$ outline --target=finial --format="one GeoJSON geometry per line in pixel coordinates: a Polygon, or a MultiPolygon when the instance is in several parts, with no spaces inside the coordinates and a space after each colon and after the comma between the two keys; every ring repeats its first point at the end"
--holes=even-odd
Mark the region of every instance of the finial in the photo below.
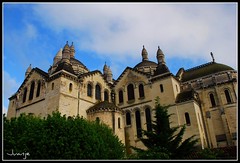
{"type": "Polygon", "coordinates": [[[160,46],[158,46],[158,49],[160,49],[160,46]]]}
{"type": "Polygon", "coordinates": [[[143,50],[145,48],[143,44],[143,50]]]}
{"type": "Polygon", "coordinates": [[[73,47],[73,43],[72,41],[72,45],[73,47]]]}
{"type": "Polygon", "coordinates": [[[68,44],[68,41],[66,41],[66,44],[68,44]]]}
{"type": "Polygon", "coordinates": [[[215,60],[212,52],[210,52],[210,54],[212,58],[213,62],[215,62],[215,60]]]}

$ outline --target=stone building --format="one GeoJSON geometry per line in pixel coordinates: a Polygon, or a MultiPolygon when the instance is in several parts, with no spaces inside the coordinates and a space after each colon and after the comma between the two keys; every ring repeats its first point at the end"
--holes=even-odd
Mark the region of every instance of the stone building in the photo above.
{"type": "Polygon", "coordinates": [[[57,52],[52,64],[47,73],[37,67],[32,69],[31,65],[27,68],[24,81],[14,95],[9,98],[9,104],[7,116],[9,118],[18,116],[22,113],[33,114],[38,116],[45,117],[55,111],[59,111],[62,115],[71,116],[79,115],[89,120],[97,120],[108,125],[124,144],[145,148],[139,139],[142,136],[138,129],[150,130],[152,128],[146,124],[154,119],[155,98],[159,96],[161,105],[169,105],[168,114],[174,113],[170,116],[171,126],[187,125],[183,140],[195,134],[199,140],[198,145],[202,148],[208,147],[212,148],[236,145],[237,137],[237,71],[226,65],[215,62],[214,57],[212,61],[189,69],[180,68],[176,75],[172,74],[169,69],[165,60],[165,56],[159,46],[156,53],[157,62],[149,61],[147,51],[143,45],[142,52],[142,61],[137,63],[135,67],[127,67],[115,81],[112,77],[112,72],[109,66],[105,64],[103,68],[103,73],[98,70],[91,71],[81,62],[75,58],[75,52],[74,45],[69,46],[67,41],[65,46],[57,52]]]}

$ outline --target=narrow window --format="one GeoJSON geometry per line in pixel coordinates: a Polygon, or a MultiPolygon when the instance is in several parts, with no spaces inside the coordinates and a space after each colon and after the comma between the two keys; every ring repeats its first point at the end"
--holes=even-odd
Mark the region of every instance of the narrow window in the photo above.
{"type": "Polygon", "coordinates": [[[142,133],[141,122],[140,111],[137,110],[135,113],[136,120],[136,124],[137,136],[138,138],[142,137],[142,133]]]}
{"type": "Polygon", "coordinates": [[[164,85],[160,84],[160,92],[163,92],[164,91],[163,86],[164,85]]]}
{"type": "Polygon", "coordinates": [[[97,84],[95,88],[95,96],[96,100],[101,100],[101,89],[99,85],[97,84]]]}
{"type": "Polygon", "coordinates": [[[24,91],[23,100],[23,104],[26,100],[27,92],[27,88],[25,88],[24,91]]]}
{"type": "Polygon", "coordinates": [[[188,114],[186,111],[185,116],[186,123],[189,127],[191,125],[190,120],[189,112],[188,114]]]}
{"type": "Polygon", "coordinates": [[[30,89],[29,100],[32,100],[33,98],[34,90],[35,84],[34,80],[31,84],[30,89]]]}
{"type": "Polygon", "coordinates": [[[121,128],[121,124],[119,123],[121,123],[120,118],[119,116],[118,121],[118,128],[121,128]]]}
{"type": "Polygon", "coordinates": [[[131,125],[131,116],[130,112],[127,112],[126,115],[126,125],[131,125]]]}
{"type": "Polygon", "coordinates": [[[178,93],[178,86],[176,84],[176,90],[178,93]]]}
{"type": "Polygon", "coordinates": [[[123,91],[121,89],[119,92],[119,103],[123,103],[123,91]]]}
{"type": "Polygon", "coordinates": [[[133,100],[135,99],[134,94],[134,88],[133,84],[129,84],[127,87],[128,97],[128,101],[133,100]]]}
{"type": "Polygon", "coordinates": [[[42,82],[38,81],[37,90],[36,97],[39,97],[40,95],[41,83],[42,82]]]}
{"type": "Polygon", "coordinates": [[[108,91],[104,91],[104,101],[109,101],[109,96],[108,91]]]}
{"type": "Polygon", "coordinates": [[[100,121],[100,118],[98,117],[96,117],[96,121],[99,125],[100,121]]]}
{"type": "Polygon", "coordinates": [[[210,99],[212,107],[215,107],[216,105],[215,101],[214,96],[211,92],[209,96],[210,96],[210,99]]]}
{"type": "Polygon", "coordinates": [[[93,85],[89,84],[87,86],[87,96],[92,97],[92,86],[93,85]]]}
{"type": "Polygon", "coordinates": [[[226,99],[228,104],[231,103],[232,103],[231,96],[230,98],[229,90],[226,90],[224,91],[226,99]]]}
{"type": "Polygon", "coordinates": [[[54,83],[52,83],[52,90],[54,90],[54,83]]]}
{"type": "Polygon", "coordinates": [[[144,88],[143,84],[140,84],[139,87],[139,96],[140,98],[144,97],[144,88]]]}
{"type": "Polygon", "coordinates": [[[147,127],[147,131],[152,131],[151,120],[151,113],[149,108],[146,108],[145,111],[146,119],[147,127]]]}
{"type": "Polygon", "coordinates": [[[72,90],[73,84],[71,82],[69,85],[69,91],[72,92],[72,90]]]}

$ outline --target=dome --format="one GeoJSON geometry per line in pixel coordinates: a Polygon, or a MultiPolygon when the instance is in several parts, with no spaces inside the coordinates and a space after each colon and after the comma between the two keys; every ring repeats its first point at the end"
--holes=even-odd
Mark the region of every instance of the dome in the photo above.
{"type": "Polygon", "coordinates": [[[232,67],[222,64],[214,62],[210,62],[190,69],[184,71],[181,79],[183,82],[199,78],[205,76],[217,73],[219,72],[235,70],[232,67]]]}
{"type": "Polygon", "coordinates": [[[134,68],[134,69],[147,67],[151,67],[156,68],[157,67],[157,63],[156,63],[152,61],[145,60],[137,64],[134,68]]]}
{"type": "Polygon", "coordinates": [[[89,108],[86,112],[89,113],[94,113],[104,111],[120,111],[121,113],[121,109],[119,108],[114,104],[107,101],[103,101],[96,103],[96,104],[89,108]]]}
{"type": "Polygon", "coordinates": [[[81,62],[78,60],[74,58],[70,58],[70,62],[72,65],[73,66],[77,66],[81,67],[87,71],[89,71],[87,67],[81,62]]]}

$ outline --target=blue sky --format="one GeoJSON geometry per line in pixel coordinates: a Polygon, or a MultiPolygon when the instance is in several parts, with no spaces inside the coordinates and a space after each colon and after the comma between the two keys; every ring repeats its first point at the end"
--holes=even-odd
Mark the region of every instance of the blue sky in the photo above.
{"type": "Polygon", "coordinates": [[[148,53],[149,60],[156,62],[156,53],[159,45],[165,55],[166,63],[172,73],[175,75],[180,68],[188,69],[211,61],[210,52],[213,52],[214,56],[216,62],[225,64],[237,69],[237,3],[2,3],[2,16],[3,68],[3,111],[6,112],[8,107],[8,98],[15,93],[24,80],[25,72],[30,64],[41,69],[46,72],[52,63],[54,57],[60,48],[63,48],[67,40],[70,45],[73,41],[76,51],[75,58],[79,60],[90,70],[102,70],[105,63],[110,67],[113,73],[113,78],[117,79],[127,66],[132,67],[142,61],[141,52],[144,45],[148,53]]]}

